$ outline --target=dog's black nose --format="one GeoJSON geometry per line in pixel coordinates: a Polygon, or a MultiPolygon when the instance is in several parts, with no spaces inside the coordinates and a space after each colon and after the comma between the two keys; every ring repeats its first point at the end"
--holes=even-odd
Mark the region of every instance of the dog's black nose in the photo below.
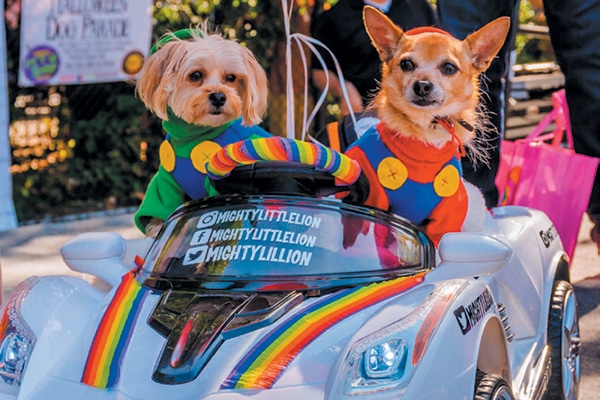
{"type": "Polygon", "coordinates": [[[413,87],[414,92],[419,96],[425,96],[432,92],[433,87],[433,84],[429,81],[416,81],[413,87]]]}
{"type": "Polygon", "coordinates": [[[218,107],[220,107],[224,105],[226,101],[226,95],[220,92],[214,92],[209,94],[209,100],[213,106],[218,107]]]}

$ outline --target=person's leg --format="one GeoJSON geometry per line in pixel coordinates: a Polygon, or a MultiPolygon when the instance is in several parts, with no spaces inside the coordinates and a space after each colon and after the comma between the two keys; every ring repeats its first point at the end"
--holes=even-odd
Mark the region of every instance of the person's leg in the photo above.
{"type": "Polygon", "coordinates": [[[518,13],[518,0],[489,0],[485,1],[475,0],[437,0],[437,9],[440,21],[441,27],[461,40],[489,22],[501,16],[510,16],[514,22],[510,34],[500,52],[482,78],[482,102],[488,111],[490,122],[498,131],[485,134],[478,131],[478,135],[486,137],[485,141],[489,144],[489,166],[482,163],[475,164],[467,157],[462,161],[464,178],[480,188],[486,200],[486,205],[490,208],[496,206],[498,202],[498,192],[494,181],[498,169],[500,157],[500,145],[504,134],[506,82],[510,68],[510,55],[514,45],[514,38],[518,13]]]}
{"type": "MultiPolygon", "coordinates": [[[[575,148],[576,152],[600,158],[600,3],[596,0],[544,0],[544,9],[556,58],[566,79],[565,89],[569,107],[575,148]]],[[[600,173],[597,173],[588,208],[588,214],[595,225],[592,234],[592,238],[599,246],[600,253],[600,173]]]]}

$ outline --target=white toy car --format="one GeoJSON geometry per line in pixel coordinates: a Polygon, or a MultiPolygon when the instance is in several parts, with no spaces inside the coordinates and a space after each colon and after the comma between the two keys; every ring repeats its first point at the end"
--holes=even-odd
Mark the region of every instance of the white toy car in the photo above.
{"type": "Polygon", "coordinates": [[[61,249],[65,262],[74,270],[100,277],[112,287],[107,293],[76,277],[33,277],[20,284],[3,303],[0,324],[0,399],[146,400],[151,399],[311,399],[576,399],[580,372],[578,314],[567,258],[551,221],[541,212],[519,207],[495,208],[489,217],[482,232],[445,234],[437,250],[418,228],[402,218],[339,199],[327,192],[333,180],[327,173],[296,165],[279,166],[266,162],[235,170],[220,189],[247,194],[228,193],[184,205],[169,218],[137,269],[124,264],[125,242],[119,234],[93,233],[78,236],[61,249]]]}

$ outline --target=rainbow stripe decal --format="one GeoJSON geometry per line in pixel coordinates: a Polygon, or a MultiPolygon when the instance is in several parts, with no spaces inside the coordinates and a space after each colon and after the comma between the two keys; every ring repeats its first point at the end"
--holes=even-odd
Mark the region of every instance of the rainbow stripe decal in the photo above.
{"type": "Polygon", "coordinates": [[[296,162],[312,166],[330,173],[341,181],[347,184],[352,184],[359,178],[361,171],[358,162],[341,153],[319,144],[284,138],[274,137],[250,139],[229,144],[217,152],[206,165],[207,173],[210,178],[217,179],[228,176],[235,167],[241,164],[251,164],[257,161],[285,161],[296,162]]]}
{"type": "Polygon", "coordinates": [[[275,383],[286,368],[300,352],[329,328],[346,318],[368,307],[388,299],[413,287],[423,281],[424,273],[409,277],[404,277],[393,280],[340,291],[317,302],[310,307],[295,315],[261,339],[244,357],[237,365],[221,385],[221,389],[270,389],[275,383]]]}
{"type": "Polygon", "coordinates": [[[134,272],[124,275],[120,284],[116,291],[101,320],[90,348],[81,382],[90,386],[101,388],[110,388],[115,386],[118,380],[121,360],[132,333],[147,290],[135,279],[134,272]]]}

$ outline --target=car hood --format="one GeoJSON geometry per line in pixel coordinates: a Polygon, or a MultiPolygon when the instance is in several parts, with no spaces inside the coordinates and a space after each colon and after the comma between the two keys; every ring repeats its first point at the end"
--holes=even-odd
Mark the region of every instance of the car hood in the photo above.
{"type": "MultiPolygon", "coordinates": [[[[293,291],[268,293],[194,292],[170,290],[159,292],[143,286],[131,273],[119,285],[84,329],[46,379],[46,384],[81,384],[90,390],[96,389],[116,391],[125,394],[130,398],[154,398],[176,394],[178,399],[197,398],[228,390],[257,390],[286,388],[299,385],[324,386],[341,352],[359,329],[365,330],[371,316],[394,303],[394,320],[399,319],[413,310],[433,289],[433,285],[423,283],[423,274],[322,293],[310,293],[293,291]]],[[[384,328],[377,321],[371,330],[384,328]]]]}

